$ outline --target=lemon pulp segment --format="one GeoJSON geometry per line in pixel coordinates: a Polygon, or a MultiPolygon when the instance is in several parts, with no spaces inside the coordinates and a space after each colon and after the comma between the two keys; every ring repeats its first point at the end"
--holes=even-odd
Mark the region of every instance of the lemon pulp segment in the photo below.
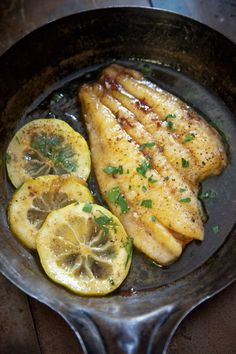
{"type": "Polygon", "coordinates": [[[8,218],[11,230],[29,249],[36,249],[35,239],[39,229],[40,229],[48,214],[52,211],[65,206],[74,202],[86,202],[93,203],[93,198],[87,187],[81,184],[81,180],[77,177],[70,175],[56,176],[48,175],[29,179],[15,192],[9,205],[8,212],[8,218]]]}
{"type": "Polygon", "coordinates": [[[18,187],[29,178],[44,175],[61,175],[70,173],[79,177],[85,180],[88,178],[90,171],[90,155],[87,143],[83,137],[62,120],[56,119],[37,119],[23,126],[15,135],[8,146],[7,153],[7,169],[9,178],[14,186],[18,187]]]}
{"type": "Polygon", "coordinates": [[[130,267],[132,255],[132,243],[118,219],[106,209],[94,203],[88,211],[85,203],[79,204],[74,204],[50,213],[42,227],[39,231],[36,242],[38,251],[43,268],[49,277],[54,281],[64,286],[77,293],[87,295],[104,295],[116,289],[123,281],[127,275],[130,267]]]}

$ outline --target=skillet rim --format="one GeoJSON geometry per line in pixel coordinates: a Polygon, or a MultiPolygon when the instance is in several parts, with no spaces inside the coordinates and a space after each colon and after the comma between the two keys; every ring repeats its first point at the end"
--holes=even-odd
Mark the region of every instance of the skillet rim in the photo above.
{"type": "MultiPolygon", "coordinates": [[[[139,11],[140,9],[149,12],[158,12],[162,15],[169,14],[176,17],[182,18],[188,21],[196,24],[200,24],[202,26],[207,30],[214,32],[223,39],[229,42],[229,44],[234,46],[236,50],[236,44],[229,38],[220,32],[213,28],[207,25],[202,22],[176,12],[156,7],[141,6],[129,5],[118,5],[116,6],[105,6],[97,8],[93,8],[73,13],[50,21],[45,24],[41,25],[37,27],[32,31],[26,33],[0,55],[0,65],[2,60],[4,60],[6,55],[11,55],[11,51],[21,45],[21,43],[28,39],[36,33],[49,26],[53,26],[55,23],[59,23],[61,21],[68,20],[70,18],[86,14],[108,11],[123,10],[135,10],[139,11]]],[[[236,273],[235,275],[235,281],[236,279],[236,273]]],[[[188,274],[184,276],[185,278],[188,274]]]]}
{"type": "MultiPolygon", "coordinates": [[[[5,56],[11,55],[11,50],[18,47],[24,39],[34,35],[35,32],[39,31],[47,26],[53,26],[54,23],[74,16],[83,15],[84,13],[101,12],[105,10],[128,9],[134,9],[138,10],[141,9],[149,12],[153,12],[166,13],[186,19],[187,21],[194,22],[203,26],[208,30],[215,32],[221,37],[235,47],[235,43],[228,38],[217,31],[200,22],[186,16],[172,12],[173,11],[167,11],[160,9],[155,9],[147,7],[127,6],[118,6],[114,7],[107,7],[96,9],[87,10],[72,14],[49,22],[46,24],[35,29],[31,32],[25,35],[3,53],[0,60],[4,60],[5,56]]],[[[208,299],[216,294],[221,291],[233,282],[236,278],[236,274],[230,279],[225,279],[225,284],[219,288],[209,293],[204,295],[202,298],[198,299],[196,303],[191,304],[191,305],[176,325],[175,329],[182,320],[191,310],[204,301],[208,299]]],[[[45,302],[29,291],[26,291],[24,287],[20,285],[10,277],[9,277],[5,271],[1,269],[1,272],[13,283],[24,292],[41,302],[46,303],[50,307],[55,310],[55,306],[45,302]]],[[[63,310],[56,308],[57,313],[58,312],[65,318],[63,315],[63,310]]],[[[0,253],[0,266],[1,264],[1,251],[0,253]]],[[[192,273],[187,274],[184,278],[192,274],[192,273]]],[[[158,290],[154,288],[153,293],[158,290]]],[[[133,318],[137,318],[136,314],[133,318]]],[[[149,314],[152,312],[146,312],[149,314]]],[[[202,265],[204,266],[206,262],[202,265]]]]}
{"type": "Polygon", "coordinates": [[[22,37],[18,38],[15,42],[5,49],[0,55],[0,60],[2,60],[2,57],[10,51],[11,49],[19,44],[27,37],[27,38],[32,35],[37,31],[47,26],[52,25],[56,22],[60,21],[64,19],[82,14],[104,11],[105,10],[128,9],[137,9],[137,10],[141,9],[153,12],[156,11],[161,13],[165,13],[181,17],[189,21],[202,25],[205,29],[210,30],[214,32],[219,36],[228,41],[236,47],[236,38],[235,43],[229,38],[225,35],[216,29],[207,25],[203,22],[174,11],[166,9],[166,10],[161,8],[155,7],[142,6],[128,5],[118,5],[116,6],[106,6],[97,8],[93,8],[73,13],[67,15],[56,19],[50,20],[46,23],[38,26],[31,31],[24,33],[22,37]]]}

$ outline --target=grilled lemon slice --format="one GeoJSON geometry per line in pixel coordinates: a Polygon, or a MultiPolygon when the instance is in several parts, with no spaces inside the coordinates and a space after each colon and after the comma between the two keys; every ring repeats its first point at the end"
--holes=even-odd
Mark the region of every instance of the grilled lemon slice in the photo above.
{"type": "Polygon", "coordinates": [[[123,281],[127,275],[129,270],[132,256],[132,243],[118,219],[106,209],[96,204],[89,205],[82,203],[71,205],[53,212],[49,214],[45,222],[39,232],[36,240],[37,248],[43,268],[49,277],[54,281],[66,287],[76,293],[87,295],[104,295],[116,289],[123,281]]]}
{"type": "Polygon", "coordinates": [[[93,199],[89,191],[85,186],[81,184],[81,180],[77,177],[71,175],[57,176],[52,176],[48,175],[30,179],[27,181],[15,192],[9,205],[8,216],[10,227],[12,231],[22,242],[26,246],[31,249],[36,249],[35,239],[39,229],[40,229],[48,214],[53,210],[64,207],[69,204],[74,203],[75,201],[92,203],[93,199]]]}
{"type": "Polygon", "coordinates": [[[37,177],[43,175],[61,175],[70,173],[79,177],[85,180],[88,178],[90,171],[90,155],[87,143],[83,137],[62,120],[56,119],[37,119],[25,125],[15,134],[8,147],[6,155],[7,157],[7,169],[9,177],[14,186],[18,188],[23,182],[32,177],[37,177]]]}

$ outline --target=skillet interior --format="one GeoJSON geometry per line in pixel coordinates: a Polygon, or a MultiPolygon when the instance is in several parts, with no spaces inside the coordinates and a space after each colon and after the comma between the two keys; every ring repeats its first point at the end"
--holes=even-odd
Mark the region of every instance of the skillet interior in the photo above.
{"type": "MultiPolygon", "coordinates": [[[[31,34],[8,51],[0,60],[1,83],[0,92],[0,109],[2,113],[0,135],[2,155],[14,131],[24,122],[42,112],[47,111],[51,93],[59,88],[67,97],[71,95],[73,84],[76,89],[82,81],[91,79],[85,74],[103,66],[115,59],[141,68],[145,65],[139,60],[148,62],[148,68],[152,68],[151,77],[165,88],[182,98],[210,120],[217,123],[226,135],[230,150],[230,165],[220,178],[210,178],[203,188],[212,188],[218,191],[218,201],[207,206],[210,220],[206,227],[206,239],[201,245],[194,243],[185,250],[182,258],[174,265],[166,269],[159,269],[150,264],[139,254],[135,255],[137,267],[135,263],[122,291],[105,298],[84,298],[76,296],[50,282],[42,271],[37,258],[25,249],[11,236],[7,225],[6,210],[12,189],[7,179],[3,163],[1,178],[1,210],[0,221],[1,225],[0,254],[1,270],[6,276],[23,290],[61,312],[65,316],[82,309],[92,315],[98,325],[104,327],[104,322],[108,323],[107,319],[100,323],[101,318],[107,314],[112,318],[131,317],[150,313],[163,306],[164,312],[171,313],[174,307],[180,308],[181,316],[192,306],[231,282],[236,277],[235,268],[236,262],[234,238],[234,232],[236,193],[234,186],[236,171],[236,160],[234,136],[236,132],[235,121],[229,109],[235,114],[236,108],[234,104],[235,84],[233,74],[236,47],[222,36],[204,26],[180,16],[155,10],[128,8],[124,8],[93,11],[72,16],[55,22],[31,34]],[[221,231],[215,236],[210,228],[215,224],[220,225],[221,231]],[[127,291],[132,287],[138,292],[133,296],[127,297],[131,292],[127,291]],[[43,105],[35,109],[43,100],[43,105]],[[66,82],[74,80],[69,86],[66,82]]],[[[76,116],[80,113],[73,100],[67,99],[68,106],[66,112],[76,116]]],[[[71,117],[64,114],[64,119],[68,120],[79,129],[84,128],[71,117]]],[[[59,117],[66,110],[63,105],[56,113],[59,117]]]]}

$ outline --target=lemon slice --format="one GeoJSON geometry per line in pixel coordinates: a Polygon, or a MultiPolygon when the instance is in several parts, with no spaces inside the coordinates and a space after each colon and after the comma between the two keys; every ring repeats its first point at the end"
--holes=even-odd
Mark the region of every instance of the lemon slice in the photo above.
{"type": "Polygon", "coordinates": [[[23,182],[32,177],[37,177],[43,175],[61,175],[70,173],[79,177],[85,180],[88,178],[90,171],[90,155],[87,143],[83,137],[62,120],[56,119],[37,119],[25,125],[15,134],[8,147],[6,155],[7,157],[7,169],[9,177],[14,186],[18,188],[23,182]]]}
{"type": "Polygon", "coordinates": [[[11,230],[22,242],[26,246],[31,249],[36,249],[35,239],[39,229],[40,229],[48,214],[53,210],[64,207],[76,201],[93,203],[93,199],[89,191],[85,186],[81,184],[81,180],[77,177],[69,175],[59,176],[51,176],[43,176],[26,181],[14,194],[8,208],[8,218],[11,230]]]}
{"type": "Polygon", "coordinates": [[[90,207],[83,203],[71,205],[53,212],[49,214],[45,222],[39,232],[36,240],[37,248],[43,268],[49,277],[54,281],[66,287],[76,293],[87,295],[104,295],[116,289],[123,281],[127,275],[129,270],[132,256],[132,243],[118,219],[106,209],[93,203],[90,207]]]}

